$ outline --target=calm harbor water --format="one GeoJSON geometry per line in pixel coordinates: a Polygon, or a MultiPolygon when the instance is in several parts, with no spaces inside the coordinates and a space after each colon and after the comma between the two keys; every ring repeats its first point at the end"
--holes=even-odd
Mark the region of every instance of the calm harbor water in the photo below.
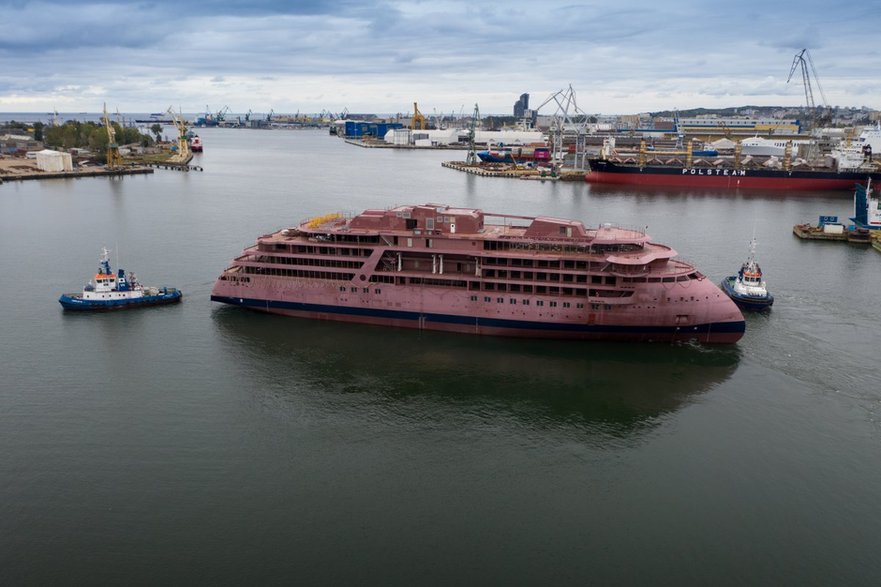
{"type": "Polygon", "coordinates": [[[158,172],[148,176],[0,184],[0,486],[0,572],[3,584],[453,584],[656,584],[871,585],[881,580],[881,441],[877,327],[881,320],[881,255],[869,248],[797,240],[790,226],[826,214],[851,215],[851,194],[777,195],[772,193],[641,190],[472,177],[439,166],[461,152],[360,149],[318,131],[201,130],[203,173],[158,172]],[[759,259],[778,301],[770,315],[747,316],[747,334],[731,347],[567,343],[474,337],[296,320],[219,306],[208,299],[214,278],[256,236],[316,214],[428,201],[517,214],[548,215],[640,226],[717,281],[740,266],[755,231],[759,259]],[[94,316],[63,314],[58,294],[79,289],[94,271],[103,244],[146,284],[179,286],[186,298],[177,306],[94,316]]]}

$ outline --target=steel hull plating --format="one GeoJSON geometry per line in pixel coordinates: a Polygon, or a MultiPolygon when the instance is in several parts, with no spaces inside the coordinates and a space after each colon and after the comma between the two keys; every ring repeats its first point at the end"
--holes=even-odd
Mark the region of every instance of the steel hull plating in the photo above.
{"type": "Polygon", "coordinates": [[[788,172],[781,170],[759,169],[753,170],[691,169],[675,166],[666,167],[658,166],[641,167],[597,160],[590,162],[591,171],[584,176],[588,183],[719,189],[759,189],[797,191],[850,190],[855,183],[864,182],[870,175],[874,180],[881,177],[878,173],[816,171],[796,171],[788,172]]]}
{"type": "MultiPolygon", "coordinates": [[[[517,318],[502,318],[485,315],[403,310],[285,300],[275,300],[262,297],[251,297],[252,292],[239,291],[240,296],[222,295],[223,290],[235,289],[225,284],[217,284],[210,300],[270,313],[303,318],[331,320],[366,324],[474,334],[519,337],[588,340],[657,342],[674,341],[693,341],[712,344],[736,343],[743,335],[746,325],[739,311],[726,312],[726,317],[717,321],[696,320],[690,324],[675,325],[676,316],[666,313],[665,317],[657,315],[635,314],[613,323],[596,314],[586,314],[584,320],[576,319],[566,321],[517,318]]],[[[716,314],[732,302],[722,295],[716,314]]]]}

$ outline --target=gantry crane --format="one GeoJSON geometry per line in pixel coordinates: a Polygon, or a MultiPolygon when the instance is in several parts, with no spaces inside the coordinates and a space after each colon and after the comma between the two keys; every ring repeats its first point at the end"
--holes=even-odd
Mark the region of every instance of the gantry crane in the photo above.
{"type": "Polygon", "coordinates": [[[177,154],[173,158],[176,162],[187,163],[191,157],[187,135],[188,128],[185,120],[181,114],[174,111],[171,105],[167,111],[172,118],[173,122],[179,133],[177,154]]]}
{"type": "Polygon", "coordinates": [[[426,121],[425,116],[419,111],[416,101],[413,104],[413,113],[411,121],[411,129],[416,130],[422,130],[426,129],[426,121]]]}
{"type": "Polygon", "coordinates": [[[828,105],[808,49],[805,48],[795,55],[792,64],[787,83],[790,81],[797,68],[800,68],[802,75],[804,87],[807,108],[812,112],[816,109],[811,81],[811,72],[821,96],[823,107],[828,107],[828,105]]]}
{"type": "Polygon", "coordinates": [[[478,157],[476,153],[476,129],[480,119],[480,114],[478,104],[475,103],[474,111],[470,123],[468,135],[468,139],[469,149],[467,154],[466,163],[469,165],[476,165],[478,162],[478,157]]]}
{"type": "Polygon", "coordinates": [[[230,110],[229,105],[225,106],[216,113],[215,117],[218,124],[223,123],[226,115],[230,110]]]}
{"type": "Polygon", "coordinates": [[[552,102],[556,103],[557,109],[552,118],[549,133],[552,150],[552,160],[557,164],[562,166],[565,154],[564,145],[564,134],[575,134],[575,153],[573,165],[573,169],[587,169],[586,137],[588,116],[577,105],[575,92],[570,83],[568,89],[557,91],[542,103],[537,110],[552,102]]]}
{"type": "Polygon", "coordinates": [[[106,103],[104,103],[103,116],[103,121],[108,137],[108,144],[106,154],[106,164],[108,168],[114,168],[122,166],[122,160],[116,140],[116,133],[107,113],[106,103]]]}

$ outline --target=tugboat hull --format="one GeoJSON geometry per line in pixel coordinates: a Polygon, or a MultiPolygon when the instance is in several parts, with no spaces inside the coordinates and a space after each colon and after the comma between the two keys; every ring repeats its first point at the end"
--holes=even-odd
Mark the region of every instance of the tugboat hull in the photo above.
{"type": "Polygon", "coordinates": [[[147,295],[136,298],[108,300],[86,300],[79,294],[64,294],[59,298],[59,302],[66,311],[106,311],[128,309],[181,302],[182,292],[173,288],[165,288],[157,295],[147,295]]]}
{"type": "Polygon", "coordinates": [[[735,291],[733,285],[737,279],[737,276],[729,276],[719,284],[724,293],[729,296],[736,305],[743,310],[752,311],[761,311],[770,309],[774,301],[774,296],[769,293],[765,296],[760,297],[752,296],[745,296],[735,291]]]}

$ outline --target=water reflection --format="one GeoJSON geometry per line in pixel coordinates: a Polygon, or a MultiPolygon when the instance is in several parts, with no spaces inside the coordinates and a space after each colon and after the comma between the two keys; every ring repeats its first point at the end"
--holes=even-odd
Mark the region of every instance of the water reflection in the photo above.
{"type": "Polygon", "coordinates": [[[371,400],[401,404],[415,400],[437,402],[471,412],[477,410],[490,419],[513,416],[524,419],[531,426],[585,425],[607,434],[624,435],[657,423],[659,418],[686,405],[691,399],[729,378],[741,360],[738,347],[711,347],[580,343],[469,336],[285,318],[224,307],[212,313],[229,355],[228,360],[244,371],[248,380],[260,379],[264,388],[275,384],[291,394],[304,384],[341,397],[354,393],[368,394],[371,400]]]}
{"type": "Polygon", "coordinates": [[[853,193],[846,190],[812,191],[808,197],[802,192],[791,192],[776,190],[756,189],[690,188],[644,185],[630,185],[624,186],[605,184],[586,184],[588,194],[597,197],[617,197],[621,196],[651,198],[659,198],[677,201],[693,199],[756,200],[766,200],[782,202],[788,200],[803,201],[807,197],[811,200],[828,200],[837,201],[853,199],[853,193]]]}

